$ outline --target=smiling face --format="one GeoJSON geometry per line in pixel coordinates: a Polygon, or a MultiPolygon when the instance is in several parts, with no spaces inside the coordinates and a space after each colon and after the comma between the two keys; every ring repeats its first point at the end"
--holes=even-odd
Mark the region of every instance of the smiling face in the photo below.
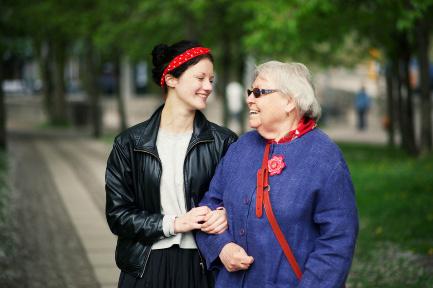
{"type": "Polygon", "coordinates": [[[178,104],[186,106],[190,110],[201,110],[205,108],[207,99],[212,92],[213,86],[212,84],[214,79],[213,64],[209,59],[205,58],[194,65],[189,67],[178,79],[170,75],[166,75],[166,82],[169,89],[169,97],[175,97],[178,104]]]}
{"type": "MultiPolygon", "coordinates": [[[[292,129],[294,115],[290,112],[295,111],[295,102],[289,97],[279,92],[274,92],[274,93],[262,95],[256,99],[252,92],[247,98],[247,104],[249,108],[249,123],[250,127],[256,129],[260,135],[267,139],[278,139],[281,135],[281,137],[292,129]]],[[[259,74],[253,83],[251,88],[268,89],[279,89],[272,80],[267,78],[266,75],[259,74]]]]}

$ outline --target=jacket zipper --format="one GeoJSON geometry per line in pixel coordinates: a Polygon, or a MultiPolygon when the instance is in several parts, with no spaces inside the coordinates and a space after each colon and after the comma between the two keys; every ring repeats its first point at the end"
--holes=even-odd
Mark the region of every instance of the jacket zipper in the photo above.
{"type": "Polygon", "coordinates": [[[139,277],[142,278],[144,274],[146,268],[150,255],[152,249],[150,248],[152,247],[149,247],[149,251],[146,256],[147,256],[145,261],[144,266],[141,273],[139,277]]]}
{"type": "MultiPolygon", "coordinates": [[[[150,255],[152,249],[150,245],[149,249],[148,253],[147,253],[144,265],[141,273],[139,276],[141,279],[143,276],[145,271],[150,255]]],[[[161,171],[162,169],[162,163],[159,157],[155,154],[151,152],[143,150],[135,149],[134,150],[134,151],[146,153],[151,155],[155,157],[158,161],[161,167],[161,171]]],[[[159,184],[160,182],[161,174],[160,172],[158,176],[159,180],[159,184]]]]}
{"type": "MultiPolygon", "coordinates": [[[[204,261],[202,255],[200,251],[197,246],[197,249],[200,260],[200,263],[199,264],[201,268],[202,274],[206,274],[205,273],[204,261]]],[[[194,208],[196,207],[195,203],[193,198],[191,196],[191,207],[194,208]]],[[[195,232],[194,234],[196,234],[195,232]]],[[[194,236],[195,238],[195,235],[194,236]]]]}
{"type": "MultiPolygon", "coordinates": [[[[205,273],[204,261],[202,255],[200,251],[197,246],[197,249],[200,260],[200,263],[199,264],[201,268],[202,274],[206,274],[205,273]]],[[[196,207],[195,204],[194,200],[191,196],[191,207],[194,208],[196,207]]],[[[194,234],[196,234],[195,232],[194,234]]]]}
{"type": "Polygon", "coordinates": [[[205,270],[204,261],[201,253],[199,249],[198,250],[198,246],[197,249],[200,260],[200,263],[199,264],[201,268],[201,270],[203,275],[205,274],[205,270]]]}
{"type": "Polygon", "coordinates": [[[160,158],[155,154],[149,151],[138,149],[134,149],[133,151],[137,152],[141,152],[149,154],[153,156],[158,160],[162,167],[162,164],[160,158]]]}
{"type": "Polygon", "coordinates": [[[186,197],[185,201],[186,207],[185,207],[188,212],[188,208],[187,204],[188,198],[190,199],[191,203],[191,208],[194,208],[195,206],[194,200],[193,198],[188,191],[186,185],[187,181],[186,176],[186,170],[185,166],[187,157],[188,155],[194,147],[201,143],[213,142],[211,141],[213,140],[203,140],[195,143],[190,147],[188,148],[186,153],[183,167],[184,175],[184,184],[185,194],[188,194],[186,197]]]}
{"type": "Polygon", "coordinates": [[[190,147],[188,149],[186,153],[186,157],[190,151],[196,146],[201,143],[213,142],[212,141],[214,140],[203,140],[199,141],[195,143],[190,147]]]}
{"type": "MultiPolygon", "coordinates": [[[[213,142],[211,141],[213,140],[203,140],[195,143],[188,149],[185,156],[184,167],[184,188],[186,193],[187,193],[186,180],[185,174],[186,175],[185,171],[186,171],[185,165],[187,157],[190,151],[196,146],[201,143],[213,142]]],[[[200,262],[199,264],[201,268],[202,274],[205,274],[204,260],[200,251],[197,246],[197,249],[200,260],[200,262]]],[[[189,192],[189,196],[191,203],[191,208],[193,208],[196,206],[194,200],[194,199],[189,192]]]]}

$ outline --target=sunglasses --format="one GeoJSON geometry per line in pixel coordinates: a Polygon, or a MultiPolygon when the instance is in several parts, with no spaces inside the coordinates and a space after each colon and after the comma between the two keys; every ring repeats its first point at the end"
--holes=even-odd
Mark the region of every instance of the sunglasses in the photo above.
{"type": "Polygon", "coordinates": [[[260,96],[270,94],[278,91],[280,90],[272,89],[264,89],[254,88],[251,90],[247,89],[247,96],[249,96],[252,92],[255,98],[259,98],[260,96]]]}

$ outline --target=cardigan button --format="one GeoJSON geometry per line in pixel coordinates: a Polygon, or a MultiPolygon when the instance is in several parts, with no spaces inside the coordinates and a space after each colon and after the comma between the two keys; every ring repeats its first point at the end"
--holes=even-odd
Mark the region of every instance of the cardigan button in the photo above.
{"type": "Polygon", "coordinates": [[[242,236],[245,235],[245,229],[241,228],[243,229],[240,229],[239,233],[241,237],[242,236]]]}
{"type": "Polygon", "coordinates": [[[246,195],[243,199],[243,203],[247,205],[248,203],[249,205],[249,200],[247,196],[246,195]]]}

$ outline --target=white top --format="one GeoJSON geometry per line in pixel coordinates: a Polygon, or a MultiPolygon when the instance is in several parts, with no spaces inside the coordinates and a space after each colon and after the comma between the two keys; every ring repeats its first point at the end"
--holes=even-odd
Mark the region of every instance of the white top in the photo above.
{"type": "Polygon", "coordinates": [[[164,235],[169,238],[162,239],[156,242],[152,245],[152,249],[165,249],[177,244],[184,249],[196,249],[197,247],[192,232],[174,234],[174,218],[186,213],[184,183],[184,162],[188,146],[192,135],[192,131],[185,133],[171,133],[160,128],[158,134],[156,143],[159,156],[162,163],[162,172],[160,186],[161,211],[164,216],[163,221],[163,227],[164,235]]]}

